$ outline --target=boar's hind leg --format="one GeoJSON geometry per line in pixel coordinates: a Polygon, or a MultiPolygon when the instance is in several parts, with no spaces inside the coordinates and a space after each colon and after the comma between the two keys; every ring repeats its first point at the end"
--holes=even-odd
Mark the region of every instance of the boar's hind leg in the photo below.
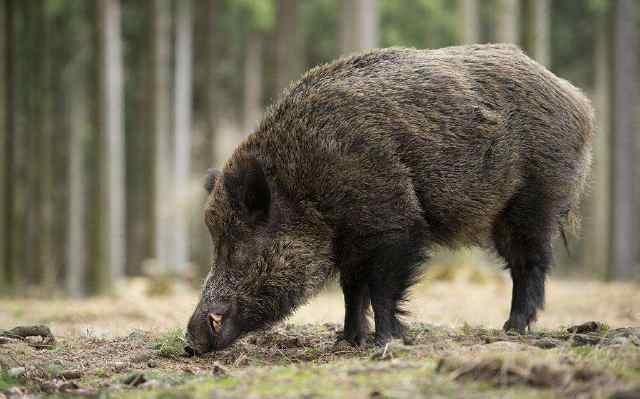
{"type": "Polygon", "coordinates": [[[367,284],[354,278],[346,278],[342,275],[341,280],[341,284],[345,301],[345,317],[343,338],[352,345],[360,346],[365,344],[369,330],[369,323],[367,317],[370,302],[367,284]]]}
{"type": "Polygon", "coordinates": [[[494,243],[498,253],[506,260],[513,282],[511,309],[509,318],[502,328],[506,331],[513,331],[523,334],[530,324],[536,320],[537,311],[543,308],[544,303],[546,274],[552,259],[551,241],[553,230],[557,225],[557,220],[549,215],[553,214],[539,197],[530,196],[531,201],[526,201],[524,197],[515,197],[507,207],[494,227],[493,234],[494,243]]]}

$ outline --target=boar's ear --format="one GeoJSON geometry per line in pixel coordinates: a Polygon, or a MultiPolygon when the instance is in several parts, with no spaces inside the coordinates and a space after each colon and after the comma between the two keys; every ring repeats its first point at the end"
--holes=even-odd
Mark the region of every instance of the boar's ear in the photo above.
{"type": "Polygon", "coordinates": [[[221,172],[212,168],[209,168],[208,170],[206,179],[204,185],[205,190],[209,193],[212,191],[216,181],[220,178],[221,172]]]}
{"type": "Polygon", "coordinates": [[[256,221],[262,221],[267,219],[271,202],[271,195],[268,183],[261,165],[254,157],[248,157],[239,161],[237,179],[230,179],[229,183],[233,184],[233,187],[228,187],[235,193],[235,197],[241,208],[247,212],[250,218],[256,221]]]}

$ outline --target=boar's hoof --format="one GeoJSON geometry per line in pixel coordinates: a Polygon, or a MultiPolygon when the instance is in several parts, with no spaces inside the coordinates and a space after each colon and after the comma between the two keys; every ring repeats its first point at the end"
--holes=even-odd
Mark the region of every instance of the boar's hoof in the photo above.
{"type": "Polygon", "coordinates": [[[337,341],[344,340],[352,346],[364,346],[367,342],[367,337],[368,333],[365,331],[357,331],[359,332],[351,333],[346,332],[339,336],[337,341]]]}
{"type": "Polygon", "coordinates": [[[508,333],[516,333],[522,335],[524,335],[528,325],[524,320],[516,318],[511,318],[507,321],[506,321],[503,327],[503,330],[508,333]]]}
{"type": "Polygon", "coordinates": [[[376,335],[373,342],[375,346],[382,347],[383,347],[392,340],[393,337],[391,336],[382,336],[376,335]]]}

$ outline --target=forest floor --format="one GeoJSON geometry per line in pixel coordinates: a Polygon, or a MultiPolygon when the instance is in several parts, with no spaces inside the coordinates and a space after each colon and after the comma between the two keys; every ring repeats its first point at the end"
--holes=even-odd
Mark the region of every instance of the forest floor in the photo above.
{"type": "Polygon", "coordinates": [[[395,341],[383,348],[369,346],[357,350],[336,339],[341,328],[342,296],[336,289],[327,289],[286,322],[270,330],[249,335],[226,350],[196,358],[181,357],[183,328],[198,297],[195,291],[183,289],[162,297],[148,297],[144,281],[131,282],[120,296],[87,300],[22,300],[0,301],[0,330],[24,325],[46,325],[52,330],[55,342],[34,338],[22,339],[0,338],[0,398],[54,395],[59,397],[77,395],[123,398],[248,398],[316,397],[381,398],[445,397],[468,398],[640,398],[640,285],[550,279],[546,307],[532,333],[524,336],[507,335],[499,330],[508,312],[510,283],[500,274],[488,276],[478,275],[422,281],[413,291],[409,307],[410,345],[395,341]],[[577,330],[567,328],[590,321],[577,330]]]}

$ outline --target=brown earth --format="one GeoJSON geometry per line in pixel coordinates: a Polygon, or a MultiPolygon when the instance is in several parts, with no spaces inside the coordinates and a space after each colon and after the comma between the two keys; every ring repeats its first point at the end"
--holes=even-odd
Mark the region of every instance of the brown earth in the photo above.
{"type": "Polygon", "coordinates": [[[297,312],[287,323],[270,330],[247,336],[229,349],[199,358],[180,357],[181,333],[197,296],[195,291],[176,288],[176,294],[168,297],[145,297],[145,281],[134,281],[126,287],[126,295],[78,301],[16,300],[0,302],[0,328],[39,324],[50,326],[56,343],[48,343],[36,338],[22,339],[11,337],[0,340],[0,398],[30,394],[41,395],[54,394],[91,395],[106,391],[115,396],[154,397],[162,393],[168,397],[418,397],[608,397],[616,392],[631,395],[640,384],[640,291],[637,285],[552,280],[549,285],[547,307],[533,333],[526,336],[506,335],[498,330],[507,314],[510,285],[500,273],[487,278],[453,278],[449,281],[426,280],[415,288],[410,306],[410,346],[395,341],[385,348],[368,347],[355,349],[338,340],[343,301],[339,292],[329,289],[297,312]],[[567,327],[591,320],[599,321],[568,332],[567,327]]]}

